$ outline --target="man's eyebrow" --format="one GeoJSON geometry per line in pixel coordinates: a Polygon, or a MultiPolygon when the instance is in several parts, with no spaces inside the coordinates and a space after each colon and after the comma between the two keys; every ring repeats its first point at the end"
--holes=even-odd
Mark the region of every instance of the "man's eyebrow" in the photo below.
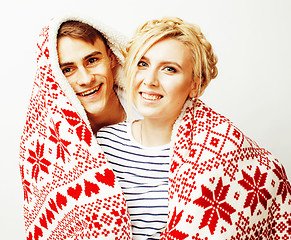
{"type": "Polygon", "coordinates": [[[98,55],[102,55],[103,54],[99,51],[95,51],[89,54],[84,57],[83,56],[83,60],[85,60],[94,56],[98,55]]]}
{"type": "MultiPolygon", "coordinates": [[[[85,60],[94,56],[101,55],[103,54],[99,51],[95,51],[91,53],[82,58],[84,60],[85,60]]],[[[63,62],[65,63],[61,63],[59,64],[60,68],[64,68],[65,67],[74,65],[74,63],[72,62],[63,62]]]]}
{"type": "Polygon", "coordinates": [[[73,65],[73,62],[68,62],[64,63],[61,63],[59,64],[60,68],[64,68],[64,67],[73,65]]]}

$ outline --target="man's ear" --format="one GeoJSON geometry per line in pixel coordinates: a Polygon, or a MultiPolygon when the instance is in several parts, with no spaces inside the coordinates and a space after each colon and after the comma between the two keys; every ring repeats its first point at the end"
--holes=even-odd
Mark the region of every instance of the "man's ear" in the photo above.
{"type": "Polygon", "coordinates": [[[107,51],[108,57],[109,55],[111,69],[114,69],[112,68],[116,67],[117,63],[117,61],[116,57],[113,53],[111,49],[108,49],[108,53],[107,51]]]}

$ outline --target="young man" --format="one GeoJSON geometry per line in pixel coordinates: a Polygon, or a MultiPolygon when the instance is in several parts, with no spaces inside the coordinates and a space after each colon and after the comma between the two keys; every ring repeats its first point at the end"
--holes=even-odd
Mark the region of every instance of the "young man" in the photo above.
{"type": "Polygon", "coordinates": [[[102,34],[90,25],[77,21],[69,21],[62,24],[59,30],[58,35],[57,47],[60,67],[63,73],[72,87],[85,110],[89,119],[92,129],[94,133],[102,127],[108,125],[120,122],[126,118],[125,112],[114,90],[114,70],[119,67],[119,63],[102,34]]]}
{"type": "Polygon", "coordinates": [[[98,22],[85,18],[65,16],[53,19],[48,26],[42,29],[37,46],[37,70],[32,94],[20,146],[20,168],[24,193],[24,208],[25,228],[27,239],[35,240],[48,239],[131,239],[130,220],[124,197],[110,166],[96,140],[95,134],[101,127],[122,121],[126,118],[126,114],[117,95],[121,83],[118,79],[123,62],[122,50],[124,46],[122,37],[98,22]]]}

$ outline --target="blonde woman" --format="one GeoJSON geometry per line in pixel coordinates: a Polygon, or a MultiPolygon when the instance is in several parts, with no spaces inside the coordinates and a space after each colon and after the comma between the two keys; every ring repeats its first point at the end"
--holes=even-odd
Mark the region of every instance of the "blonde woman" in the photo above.
{"type": "Polygon", "coordinates": [[[118,124],[101,129],[96,136],[106,155],[125,196],[131,220],[133,239],[249,239],[256,238],[265,239],[286,238],[290,237],[291,207],[291,188],[283,166],[266,150],[247,137],[226,118],[217,113],[199,99],[211,80],[217,76],[217,58],[214,54],[211,45],[201,32],[199,27],[176,18],[162,18],[164,19],[148,21],[138,29],[128,47],[125,68],[128,79],[128,99],[133,102],[143,119],[118,124]]]}

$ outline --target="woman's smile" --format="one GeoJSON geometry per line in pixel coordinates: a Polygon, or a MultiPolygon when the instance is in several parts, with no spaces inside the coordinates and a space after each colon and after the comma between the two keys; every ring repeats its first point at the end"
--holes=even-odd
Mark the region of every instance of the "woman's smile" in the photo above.
{"type": "Polygon", "coordinates": [[[173,38],[168,38],[157,42],[147,50],[138,63],[136,76],[133,82],[134,98],[133,98],[137,109],[145,118],[158,119],[163,122],[166,120],[172,123],[176,120],[184,104],[192,90],[193,76],[192,58],[189,50],[185,44],[173,38]]]}
{"type": "Polygon", "coordinates": [[[163,96],[159,94],[153,93],[140,92],[141,97],[145,100],[152,100],[150,101],[158,100],[162,98],[163,98],[163,96]]]}

